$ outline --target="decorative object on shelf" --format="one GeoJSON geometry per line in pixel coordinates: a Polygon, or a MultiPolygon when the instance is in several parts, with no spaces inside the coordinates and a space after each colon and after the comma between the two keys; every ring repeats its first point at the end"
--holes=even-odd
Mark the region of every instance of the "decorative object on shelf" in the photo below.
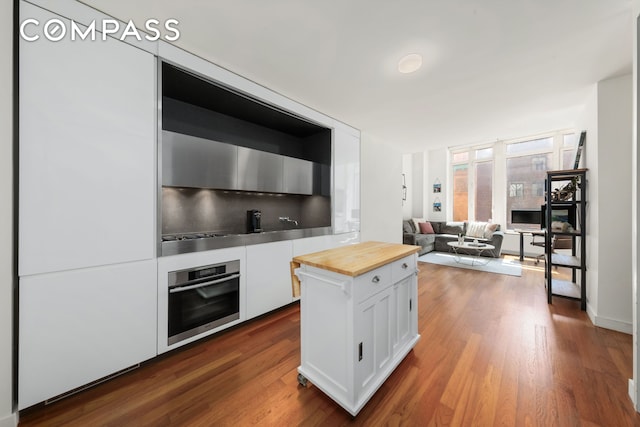
{"type": "Polygon", "coordinates": [[[405,174],[402,174],[402,201],[404,206],[404,201],[406,201],[407,196],[407,192],[406,179],[405,174]]]}
{"type": "Polygon", "coordinates": [[[574,165],[574,169],[578,169],[582,151],[586,138],[586,131],[582,131],[580,137],[578,145],[576,151],[576,155],[574,165]]]}
{"type": "Polygon", "coordinates": [[[433,193],[441,193],[442,186],[440,181],[437,177],[433,185],[433,193]]]}
{"type": "Polygon", "coordinates": [[[561,201],[568,201],[572,199],[576,191],[579,186],[577,177],[573,176],[570,181],[570,182],[563,186],[552,191],[552,201],[556,202],[561,201]]]}
{"type": "Polygon", "coordinates": [[[439,197],[436,197],[433,203],[433,211],[436,212],[441,212],[442,208],[441,207],[441,203],[439,197]]]}

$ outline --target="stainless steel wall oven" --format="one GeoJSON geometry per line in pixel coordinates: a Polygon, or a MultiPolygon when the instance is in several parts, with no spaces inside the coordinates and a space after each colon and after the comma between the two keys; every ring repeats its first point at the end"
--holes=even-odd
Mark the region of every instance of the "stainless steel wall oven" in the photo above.
{"type": "Polygon", "coordinates": [[[233,260],[228,262],[169,272],[168,277],[168,339],[167,344],[171,345],[218,327],[234,320],[239,319],[240,315],[240,260],[233,260]]]}

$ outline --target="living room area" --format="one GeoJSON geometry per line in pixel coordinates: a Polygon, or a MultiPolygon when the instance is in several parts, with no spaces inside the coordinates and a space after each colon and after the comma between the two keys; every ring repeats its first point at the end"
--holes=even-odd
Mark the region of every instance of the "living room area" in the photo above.
{"type": "MultiPolygon", "coordinates": [[[[473,144],[438,148],[403,155],[402,169],[403,177],[403,243],[421,245],[421,258],[447,253],[452,257],[456,255],[455,240],[461,233],[468,244],[478,243],[495,247],[481,253],[477,250],[467,251],[467,256],[480,259],[480,264],[494,265],[508,258],[511,265],[521,264],[520,258],[533,261],[533,265],[540,270],[540,292],[545,292],[544,262],[535,263],[544,255],[544,236],[539,235],[545,224],[537,223],[546,203],[546,182],[549,171],[586,169],[585,190],[586,209],[583,216],[573,211],[571,228],[585,230],[584,239],[577,239],[574,250],[585,249],[585,275],[586,311],[593,325],[629,334],[633,333],[631,236],[632,222],[632,163],[632,116],[633,77],[629,74],[597,82],[581,111],[575,117],[574,126],[540,133],[473,144]],[[523,224],[512,216],[521,211],[538,212],[538,219],[523,224]],[[582,132],[585,137],[578,153],[582,132]]],[[[569,183],[564,181],[551,185],[555,189],[569,183]]],[[[557,252],[571,254],[572,249],[558,249],[557,252]]]]}

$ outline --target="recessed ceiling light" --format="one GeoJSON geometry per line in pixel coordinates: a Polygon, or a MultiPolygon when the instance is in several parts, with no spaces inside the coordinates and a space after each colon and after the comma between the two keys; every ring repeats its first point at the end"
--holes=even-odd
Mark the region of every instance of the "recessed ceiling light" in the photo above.
{"type": "Polygon", "coordinates": [[[398,71],[401,73],[412,73],[418,70],[422,65],[422,56],[418,54],[409,54],[400,59],[398,66],[398,71]]]}

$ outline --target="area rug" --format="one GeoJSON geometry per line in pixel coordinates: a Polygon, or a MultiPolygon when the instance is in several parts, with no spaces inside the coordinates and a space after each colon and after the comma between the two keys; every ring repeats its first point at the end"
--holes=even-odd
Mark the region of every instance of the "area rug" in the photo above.
{"type": "Polygon", "coordinates": [[[522,276],[522,268],[518,260],[513,260],[501,258],[489,258],[481,257],[479,262],[484,263],[488,259],[491,261],[486,265],[480,265],[478,264],[472,265],[473,257],[462,255],[459,263],[455,261],[453,254],[433,251],[419,257],[418,260],[424,262],[452,267],[462,268],[486,272],[516,276],[522,276]]]}

